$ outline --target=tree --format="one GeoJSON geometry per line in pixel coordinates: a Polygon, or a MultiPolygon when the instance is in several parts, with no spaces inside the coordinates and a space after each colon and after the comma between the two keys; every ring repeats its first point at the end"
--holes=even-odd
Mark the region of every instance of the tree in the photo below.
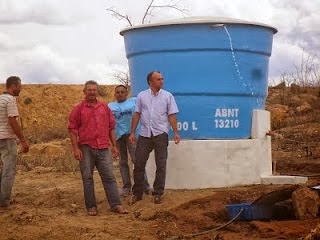
{"type": "MultiPolygon", "coordinates": [[[[171,9],[181,13],[183,16],[188,14],[189,10],[181,5],[181,0],[169,0],[164,2],[166,3],[159,4],[155,3],[158,1],[154,0],[150,0],[150,1],[145,11],[141,20],[141,24],[145,24],[147,20],[149,23],[150,21],[150,17],[154,16],[153,14],[155,10],[160,9],[171,9]]],[[[135,25],[132,20],[132,19],[129,15],[122,13],[121,13],[114,7],[110,7],[106,9],[111,15],[119,20],[126,20],[130,27],[135,25]]]]}
{"type": "Polygon", "coordinates": [[[299,65],[295,65],[295,72],[293,72],[292,77],[297,84],[303,86],[301,87],[314,86],[319,86],[320,82],[320,67],[315,54],[307,54],[307,57],[303,52],[301,59],[301,61],[299,65]]]}
{"type": "Polygon", "coordinates": [[[130,81],[129,70],[127,69],[125,70],[114,70],[113,74],[112,72],[112,77],[116,80],[121,84],[127,86],[125,87],[129,87],[130,85],[130,81]]]}
{"type": "Polygon", "coordinates": [[[295,84],[300,86],[303,87],[320,86],[320,64],[315,54],[308,53],[306,56],[304,52],[302,54],[300,63],[294,65],[294,70],[291,72],[285,72],[281,73],[280,80],[281,82],[285,82],[287,87],[292,85],[290,84],[295,84]]]}
{"type": "MultiPolygon", "coordinates": [[[[141,20],[141,24],[145,24],[147,20],[149,23],[150,21],[150,17],[154,16],[153,13],[158,9],[171,9],[181,13],[183,16],[189,14],[189,10],[181,5],[181,0],[162,0],[163,3],[159,4],[155,3],[159,1],[154,0],[150,0],[146,9],[145,10],[141,20]]],[[[129,69],[125,70],[114,70],[114,72],[112,75],[113,78],[118,81],[122,84],[128,87],[130,84],[130,80],[129,69]]],[[[120,13],[115,7],[110,7],[106,9],[111,15],[119,20],[123,20],[127,22],[129,26],[133,26],[135,25],[130,16],[124,13],[120,13]]]]}

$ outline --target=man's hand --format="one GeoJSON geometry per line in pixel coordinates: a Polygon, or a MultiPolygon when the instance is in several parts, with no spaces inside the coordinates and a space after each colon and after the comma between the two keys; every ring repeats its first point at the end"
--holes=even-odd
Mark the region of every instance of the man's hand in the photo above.
{"type": "Polygon", "coordinates": [[[82,151],[78,148],[77,148],[72,151],[74,151],[74,155],[75,159],[80,161],[82,157],[82,151]]]}
{"type": "Polygon", "coordinates": [[[117,146],[115,145],[113,146],[112,146],[111,150],[113,158],[113,159],[117,159],[117,158],[119,155],[119,151],[117,146]]]}
{"type": "Polygon", "coordinates": [[[132,132],[129,136],[129,140],[131,144],[135,144],[136,140],[135,138],[135,134],[132,134],[132,132]]]}
{"type": "Polygon", "coordinates": [[[174,140],[175,144],[179,144],[180,140],[180,137],[178,133],[174,134],[174,140]]]}
{"type": "Polygon", "coordinates": [[[21,152],[23,153],[27,153],[29,151],[29,147],[27,143],[24,141],[19,143],[21,144],[21,152]]]}

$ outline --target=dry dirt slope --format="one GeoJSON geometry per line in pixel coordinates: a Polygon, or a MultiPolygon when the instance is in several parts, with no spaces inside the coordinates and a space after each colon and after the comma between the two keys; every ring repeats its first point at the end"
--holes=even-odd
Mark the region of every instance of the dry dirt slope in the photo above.
{"type": "Polygon", "coordinates": [[[320,113],[319,88],[300,88],[296,86],[288,88],[275,88],[269,89],[266,108],[271,112],[271,118],[272,130],[280,136],[273,139],[272,144],[272,148],[273,160],[277,162],[277,166],[278,172],[286,174],[299,174],[303,175],[318,174],[320,173],[320,140],[320,113]]]}
{"type": "MultiPolygon", "coordinates": [[[[18,99],[18,104],[24,131],[31,142],[41,142],[51,140],[55,138],[60,139],[66,137],[66,130],[68,119],[68,115],[73,106],[83,99],[83,85],[45,85],[36,84],[34,85],[23,85],[23,88],[18,99]]],[[[113,100],[113,90],[114,86],[100,86],[99,91],[101,93],[100,100],[107,101],[113,100]]],[[[4,85],[0,85],[1,92],[5,89],[4,85]]]]}

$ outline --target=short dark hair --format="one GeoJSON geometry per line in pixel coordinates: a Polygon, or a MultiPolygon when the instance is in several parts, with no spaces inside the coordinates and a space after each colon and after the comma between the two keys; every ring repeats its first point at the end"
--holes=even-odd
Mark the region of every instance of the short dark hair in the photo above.
{"type": "Polygon", "coordinates": [[[21,79],[17,76],[10,76],[6,81],[6,87],[7,89],[11,87],[13,85],[18,85],[16,84],[21,83],[21,79]]]}
{"type": "Polygon", "coordinates": [[[97,82],[93,80],[90,80],[86,82],[84,86],[84,90],[86,90],[87,86],[90,85],[96,85],[98,88],[98,83],[97,82]]]}
{"type": "Polygon", "coordinates": [[[153,73],[157,72],[158,73],[162,73],[159,71],[151,71],[147,76],[147,82],[149,86],[150,84],[149,83],[153,74],[153,73]]]}
{"type": "Polygon", "coordinates": [[[117,85],[114,90],[115,90],[116,92],[117,88],[122,87],[126,89],[127,92],[128,90],[128,89],[125,85],[121,84],[119,85],[117,85]]]}

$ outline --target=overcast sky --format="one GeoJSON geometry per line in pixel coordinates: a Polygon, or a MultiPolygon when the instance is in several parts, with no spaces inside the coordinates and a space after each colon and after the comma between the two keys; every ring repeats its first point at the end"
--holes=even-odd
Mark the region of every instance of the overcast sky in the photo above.
{"type": "MultiPolygon", "coordinates": [[[[114,7],[124,14],[131,16],[134,23],[138,24],[142,17],[149,0],[8,0],[0,0],[0,82],[4,83],[8,75],[20,75],[24,83],[48,83],[81,84],[90,79],[94,79],[103,84],[115,83],[111,76],[114,69],[122,69],[128,64],[125,55],[123,38],[118,32],[127,26],[127,22],[117,20],[105,10],[109,7],[114,7]]],[[[278,29],[278,33],[274,35],[272,55],[270,59],[270,67],[269,78],[276,79],[281,73],[293,71],[295,64],[300,64],[302,54],[316,54],[318,58],[320,54],[320,0],[226,0],[222,1],[208,0],[181,0],[181,6],[189,9],[189,16],[210,16],[235,18],[268,24],[278,29]]],[[[179,12],[158,10],[151,19],[152,22],[184,17],[179,12]]],[[[155,0],[155,3],[160,4],[168,0],[155,0]]]]}

